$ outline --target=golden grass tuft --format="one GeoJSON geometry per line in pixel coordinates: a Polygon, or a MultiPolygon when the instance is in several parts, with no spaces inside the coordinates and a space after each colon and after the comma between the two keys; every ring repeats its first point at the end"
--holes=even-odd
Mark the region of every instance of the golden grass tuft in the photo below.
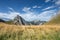
{"type": "Polygon", "coordinates": [[[26,26],[22,25],[11,25],[3,23],[0,23],[0,40],[60,40],[60,25],[29,25],[31,26],[28,25],[24,25],[26,26]]]}

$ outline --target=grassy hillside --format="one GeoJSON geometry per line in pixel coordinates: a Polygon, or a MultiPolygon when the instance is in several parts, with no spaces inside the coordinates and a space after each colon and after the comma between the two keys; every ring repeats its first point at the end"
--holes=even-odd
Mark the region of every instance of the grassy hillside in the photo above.
{"type": "Polygon", "coordinates": [[[11,20],[4,22],[8,24],[13,24],[13,21],[11,20]]]}
{"type": "Polygon", "coordinates": [[[52,18],[47,24],[60,24],[60,13],[55,16],[53,17],[52,18]]]}
{"type": "Polygon", "coordinates": [[[39,26],[35,25],[36,26],[33,25],[29,25],[31,26],[25,25],[26,26],[20,25],[21,26],[17,25],[12,25],[1,23],[0,24],[0,40],[60,40],[60,25],[40,25],[42,26],[38,25],[39,26]]]}

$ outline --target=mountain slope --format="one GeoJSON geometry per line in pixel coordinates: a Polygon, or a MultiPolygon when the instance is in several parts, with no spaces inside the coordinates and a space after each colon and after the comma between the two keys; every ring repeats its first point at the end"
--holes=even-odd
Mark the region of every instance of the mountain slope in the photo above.
{"type": "Polygon", "coordinates": [[[14,21],[13,19],[14,24],[25,25],[26,23],[26,22],[21,16],[17,15],[14,19],[14,21]]]}
{"type": "Polygon", "coordinates": [[[58,14],[52,18],[47,24],[60,24],[60,13],[56,13],[58,14]]]}
{"type": "Polygon", "coordinates": [[[0,22],[6,22],[4,20],[0,19],[0,22]]]}

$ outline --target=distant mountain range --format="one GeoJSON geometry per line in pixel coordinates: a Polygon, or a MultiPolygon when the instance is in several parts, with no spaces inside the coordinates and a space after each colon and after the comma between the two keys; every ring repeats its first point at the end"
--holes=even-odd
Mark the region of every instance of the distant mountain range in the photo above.
{"type": "Polygon", "coordinates": [[[4,20],[0,19],[0,22],[6,22],[4,20]]]}
{"type": "MultiPolygon", "coordinates": [[[[27,21],[20,16],[18,15],[12,20],[6,22],[10,23],[17,25],[42,25],[47,22],[45,21],[36,20],[32,21],[27,21]]],[[[4,20],[0,19],[0,22],[5,22],[4,20]]]]}
{"type": "Polygon", "coordinates": [[[14,24],[25,25],[39,25],[40,24],[41,25],[47,22],[45,21],[36,20],[32,21],[28,21],[24,20],[21,16],[17,15],[14,19],[14,21],[13,19],[14,24]]]}

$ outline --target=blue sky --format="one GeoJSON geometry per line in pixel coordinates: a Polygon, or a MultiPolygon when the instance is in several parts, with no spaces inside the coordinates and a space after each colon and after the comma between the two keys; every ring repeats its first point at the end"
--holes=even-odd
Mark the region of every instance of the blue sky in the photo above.
{"type": "Polygon", "coordinates": [[[52,17],[52,16],[56,15],[57,11],[60,10],[60,0],[0,0],[0,18],[3,19],[7,20],[10,19],[14,19],[15,16],[18,15],[22,16],[25,20],[29,21],[36,20],[49,21],[52,17]]]}

